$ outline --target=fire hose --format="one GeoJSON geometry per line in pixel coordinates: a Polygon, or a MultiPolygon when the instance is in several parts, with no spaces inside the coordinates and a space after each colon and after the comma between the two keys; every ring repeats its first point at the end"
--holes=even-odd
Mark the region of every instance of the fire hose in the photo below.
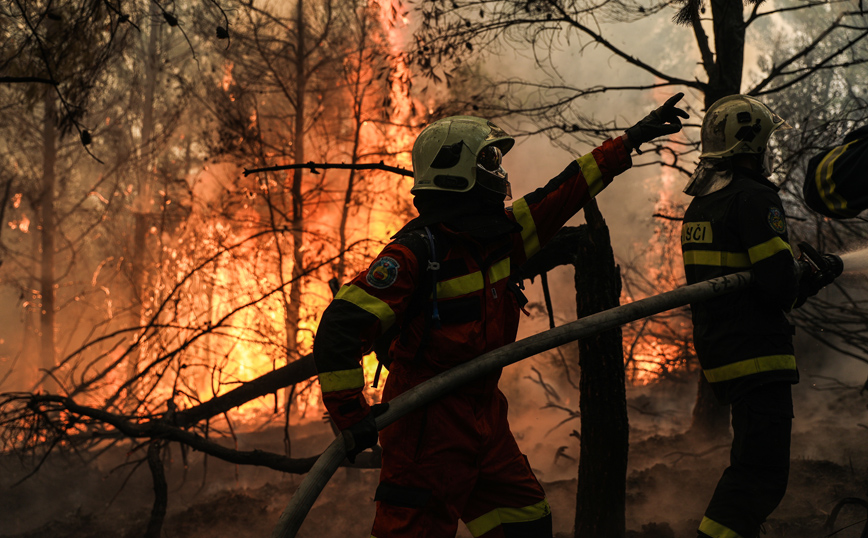
{"type": "MultiPolygon", "coordinates": [[[[377,429],[381,430],[405,415],[424,405],[440,398],[456,388],[484,375],[537,354],[577,340],[583,339],[639,319],[692,303],[703,301],[748,287],[752,280],[751,272],[745,271],[690,285],[603,311],[523,339],[489,352],[468,362],[452,368],[424,382],[391,400],[387,410],[376,418],[377,429]]],[[[343,436],[338,436],[320,456],[290,500],[272,533],[272,538],[294,538],[313,504],[346,457],[346,444],[343,436]]]]}

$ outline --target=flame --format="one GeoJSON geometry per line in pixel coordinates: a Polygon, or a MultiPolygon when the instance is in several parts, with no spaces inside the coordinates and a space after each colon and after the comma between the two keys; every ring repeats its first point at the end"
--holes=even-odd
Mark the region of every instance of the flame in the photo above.
{"type": "Polygon", "coordinates": [[[224,92],[228,92],[230,87],[234,83],[234,79],[232,73],[234,66],[234,62],[226,61],[223,65],[223,76],[221,82],[221,86],[224,92]]]}
{"type": "MultiPolygon", "coordinates": [[[[685,308],[671,313],[654,316],[641,323],[635,323],[624,327],[624,347],[628,351],[629,377],[634,383],[645,385],[679,371],[695,367],[690,360],[694,355],[692,347],[692,327],[685,308]]],[[[680,220],[654,219],[655,231],[650,241],[636,245],[640,253],[635,262],[642,276],[632,290],[633,296],[624,296],[625,302],[641,299],[682,285],[685,280],[680,247],[680,220]]],[[[659,196],[653,210],[656,214],[679,216],[684,212],[684,208],[676,195],[680,190],[685,179],[675,168],[661,167],[658,175],[647,179],[646,184],[659,196]]],[[[665,88],[658,88],[651,93],[656,103],[661,104],[672,95],[665,88]]],[[[672,143],[667,147],[676,155],[680,152],[678,144],[686,141],[682,132],[671,136],[672,143]]]]}
{"type": "MultiPolygon", "coordinates": [[[[201,399],[218,396],[279,366],[274,359],[274,343],[286,337],[285,302],[289,296],[289,287],[285,293],[275,292],[252,308],[239,311],[228,320],[219,337],[208,343],[206,352],[213,362],[209,375],[202,368],[195,384],[201,399]],[[251,328],[255,334],[271,336],[267,341],[251,337],[251,328]]],[[[380,22],[387,31],[392,77],[389,93],[392,116],[391,122],[364,122],[360,132],[361,145],[373,147],[386,145],[386,152],[395,155],[399,167],[411,168],[410,148],[415,137],[404,125],[412,124],[418,108],[409,93],[411,73],[401,54],[402,31],[407,22],[396,23],[391,8],[378,3],[380,22]]],[[[275,237],[261,237],[239,249],[233,258],[222,258],[214,274],[210,292],[210,322],[215,323],[239,304],[255,299],[255,293],[276,289],[293,274],[292,256],[284,256],[281,275],[276,272],[261,274],[253,263],[249,266],[237,263],[238,259],[260,256],[274,246],[275,237]]],[[[369,175],[368,184],[378,192],[366,214],[364,226],[355,226],[347,240],[372,239],[385,243],[407,218],[395,212],[395,196],[408,195],[413,180],[384,173],[369,175]]],[[[313,378],[276,399],[265,397],[249,402],[232,412],[233,420],[242,423],[260,423],[282,405],[291,391],[295,421],[319,420],[324,410],[319,383],[313,378]]],[[[323,279],[305,279],[303,302],[300,306],[297,345],[299,356],[310,353],[321,315],[331,300],[331,292],[323,279]]],[[[207,244],[230,244],[244,241],[260,228],[262,217],[255,209],[245,204],[235,212],[232,220],[241,225],[229,226],[220,221],[198,223],[208,231],[196,233],[197,251],[207,244]]],[[[311,230],[326,235],[333,234],[340,211],[320,203],[313,215],[305,215],[311,230]]],[[[361,360],[366,382],[364,393],[371,403],[379,401],[388,370],[382,369],[377,389],[371,386],[378,364],[375,354],[368,354],[361,360]]],[[[377,248],[347,258],[347,275],[351,276],[364,270],[377,248]]],[[[222,90],[229,92],[232,85],[232,63],[225,63],[222,90]]],[[[311,252],[334,247],[326,241],[320,248],[313,244],[303,246],[311,252]]],[[[190,319],[191,325],[202,322],[194,317],[190,319]]],[[[364,66],[370,76],[375,76],[371,68],[364,66]]],[[[220,170],[210,170],[208,174],[220,174],[220,170]]],[[[255,123],[257,118],[251,115],[250,122],[255,123]]],[[[248,195],[254,198],[257,193],[250,191],[248,195]]]]}
{"type": "MultiPolygon", "coordinates": [[[[239,179],[242,163],[211,163],[192,174],[188,181],[197,191],[195,208],[167,190],[160,193],[164,213],[190,208],[175,233],[152,225],[147,242],[160,245],[156,261],[147,268],[148,294],[138,320],[143,328],[132,339],[104,344],[99,361],[123,366],[106,370],[88,396],[95,402],[101,398],[125,399],[148,414],[161,412],[171,405],[183,410],[224,394],[310,352],[322,313],[333,298],[327,283],[333,268],[328,264],[305,276],[301,283],[290,283],[294,267],[290,234],[286,228],[263,234],[271,225],[262,209],[266,186],[258,181],[282,181],[273,174],[262,178],[239,179]],[[287,343],[287,305],[292,285],[303,286],[296,342],[287,343]],[[213,210],[226,202],[227,192],[235,197],[223,212],[213,210]],[[125,385],[132,378],[138,379],[134,385],[125,385]],[[118,387],[127,387],[117,396],[118,387]]],[[[401,52],[407,24],[406,14],[392,12],[390,5],[374,2],[387,43],[390,78],[389,95],[391,122],[367,121],[360,130],[361,147],[380,147],[403,168],[411,168],[410,150],[415,137],[412,127],[421,108],[410,95],[411,71],[401,52]]],[[[394,208],[407,207],[412,179],[379,171],[364,176],[371,203],[358,206],[348,231],[348,244],[364,239],[373,239],[346,257],[346,276],[361,273],[378,251],[407,219],[394,208]]],[[[271,420],[289,404],[292,422],[320,420],[324,411],[319,384],[315,377],[274,395],[262,396],[210,421],[215,428],[225,419],[234,427],[257,427],[271,420]]],[[[337,253],[336,231],[342,209],[329,197],[347,176],[340,172],[329,174],[322,198],[313,200],[305,217],[305,263],[337,253]]],[[[124,294],[103,284],[102,268],[108,263],[128,263],[119,255],[102,261],[89,279],[94,292],[99,293],[103,313],[120,319],[129,315],[118,298],[124,294]]],[[[371,353],[361,360],[366,380],[364,393],[371,403],[379,402],[388,371],[382,369],[377,389],[371,386],[378,364],[371,353]]],[[[234,92],[233,62],[224,62],[218,86],[232,99],[244,100],[234,92]]],[[[10,226],[27,233],[31,222],[24,215],[10,226]]],[[[260,121],[255,112],[247,117],[251,128],[260,121]]],[[[95,200],[108,203],[98,192],[91,193],[95,200]]],[[[13,197],[14,208],[21,203],[21,193],[13,197]]],[[[123,192],[130,196],[135,188],[129,183],[123,192]]],[[[381,107],[380,97],[366,106],[381,107]]],[[[87,377],[88,373],[72,372],[70,376],[87,377]]],[[[372,66],[364,66],[370,76],[375,76],[372,66]]]]}

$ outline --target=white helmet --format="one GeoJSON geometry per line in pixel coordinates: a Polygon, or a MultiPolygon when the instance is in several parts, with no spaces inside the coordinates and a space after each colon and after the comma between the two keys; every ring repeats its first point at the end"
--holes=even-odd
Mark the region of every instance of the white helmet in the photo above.
{"type": "Polygon", "coordinates": [[[789,129],[789,125],[765,105],[753,97],[738,94],[721,98],[710,106],[703,120],[701,130],[701,158],[724,158],[739,154],[763,154],[773,132],[780,128],[789,129]]]}
{"type": "Polygon", "coordinates": [[[769,175],[771,171],[770,153],[766,151],[769,139],[776,130],[792,128],[786,122],[758,100],[746,95],[736,94],[719,99],[708,108],[701,127],[701,148],[700,161],[683,191],[690,196],[703,196],[720,190],[732,182],[733,170],[726,162],[727,158],[739,155],[755,155],[760,158],[759,171],[764,175],[769,175]]]}
{"type": "Polygon", "coordinates": [[[424,190],[456,192],[468,192],[476,184],[509,198],[511,190],[507,174],[501,166],[502,156],[514,146],[514,139],[489,120],[471,116],[452,116],[431,123],[417,137],[412,152],[414,176],[414,185],[410,191],[414,194],[424,190]]]}

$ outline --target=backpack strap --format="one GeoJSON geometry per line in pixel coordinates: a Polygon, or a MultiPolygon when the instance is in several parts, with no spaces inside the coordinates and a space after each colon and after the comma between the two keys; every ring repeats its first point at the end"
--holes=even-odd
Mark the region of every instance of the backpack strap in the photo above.
{"type": "Polygon", "coordinates": [[[437,302],[437,292],[436,288],[437,278],[437,272],[440,268],[440,264],[437,257],[435,241],[430,228],[426,225],[425,230],[429,244],[429,251],[430,257],[427,263],[426,270],[431,274],[432,302],[432,310],[431,319],[434,324],[435,329],[441,328],[441,322],[437,302]]]}
{"type": "Polygon", "coordinates": [[[426,226],[422,229],[415,229],[401,232],[395,236],[395,241],[409,249],[415,256],[419,269],[419,283],[412,295],[400,326],[394,325],[375,340],[374,349],[378,362],[372,386],[376,388],[384,364],[387,368],[391,363],[389,348],[396,337],[405,338],[410,324],[424,309],[430,295],[433,299],[430,303],[430,316],[427,317],[422,336],[414,358],[418,358],[428,339],[431,324],[440,329],[440,319],[436,296],[437,272],[440,268],[436,247],[438,233],[426,226]]]}

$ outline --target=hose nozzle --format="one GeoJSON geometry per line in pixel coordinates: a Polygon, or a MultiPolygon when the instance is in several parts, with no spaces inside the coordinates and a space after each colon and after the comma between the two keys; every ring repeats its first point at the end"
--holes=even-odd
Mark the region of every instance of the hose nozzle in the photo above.
{"type": "Polygon", "coordinates": [[[812,246],[806,242],[802,242],[798,244],[801,253],[798,262],[803,275],[807,274],[811,275],[812,280],[822,287],[829,284],[842,273],[844,267],[842,259],[838,256],[833,254],[821,254],[812,246]]]}

